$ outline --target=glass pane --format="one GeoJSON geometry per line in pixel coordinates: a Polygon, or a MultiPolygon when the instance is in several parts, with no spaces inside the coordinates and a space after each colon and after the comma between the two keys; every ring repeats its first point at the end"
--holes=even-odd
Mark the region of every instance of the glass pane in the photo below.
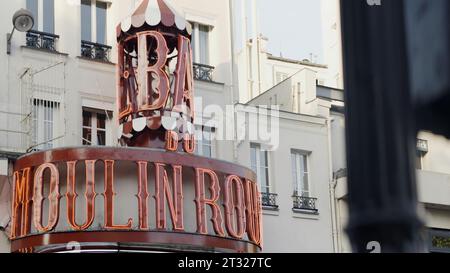
{"type": "Polygon", "coordinates": [[[106,16],[107,8],[107,3],[97,1],[96,8],[97,28],[97,43],[102,44],[106,44],[106,26],[107,20],[106,16]]]}
{"type": "Polygon", "coordinates": [[[265,151],[260,151],[260,166],[263,167],[268,167],[268,162],[267,157],[268,159],[268,153],[265,151]]]}
{"type": "Polygon", "coordinates": [[[106,124],[106,115],[102,114],[97,114],[97,129],[106,129],[105,122],[106,124]]]}
{"type": "Polygon", "coordinates": [[[39,20],[38,15],[38,0],[27,0],[26,5],[27,9],[33,14],[34,18],[34,22],[33,30],[38,30],[38,24],[39,20]]]}
{"type": "Polygon", "coordinates": [[[86,127],[91,127],[92,125],[91,121],[92,119],[92,114],[89,112],[83,111],[83,126],[86,127]]]}
{"type": "Polygon", "coordinates": [[[196,38],[194,29],[195,25],[194,23],[191,23],[193,30],[191,36],[191,44],[192,52],[193,62],[197,62],[196,61],[197,52],[195,51],[196,43],[196,38]]]}
{"type": "Polygon", "coordinates": [[[297,165],[296,154],[294,153],[292,154],[291,155],[291,164],[293,179],[293,187],[294,195],[297,194],[298,190],[298,180],[297,171],[298,173],[297,165]]]}
{"type": "Polygon", "coordinates": [[[195,153],[196,155],[200,155],[199,144],[199,143],[197,140],[195,143],[195,153]]]}
{"type": "Polygon", "coordinates": [[[251,147],[251,167],[254,172],[257,173],[257,151],[256,147],[251,147]]]}
{"type": "Polygon", "coordinates": [[[203,156],[208,157],[212,157],[212,151],[211,146],[206,144],[206,146],[204,143],[203,148],[203,156]]]}
{"type": "Polygon", "coordinates": [[[201,64],[204,64],[209,65],[209,27],[207,26],[199,25],[199,50],[200,50],[199,54],[200,60],[199,60],[201,64]]]}
{"type": "Polygon", "coordinates": [[[92,39],[92,35],[91,37],[92,31],[92,22],[91,1],[89,0],[81,0],[81,39],[85,41],[91,41],[92,39]]]}
{"type": "Polygon", "coordinates": [[[263,189],[266,189],[266,192],[268,192],[268,185],[269,187],[268,180],[268,173],[266,168],[262,168],[261,166],[260,171],[260,177],[258,177],[259,183],[261,186],[261,191],[263,191],[263,189]]]}
{"type": "Polygon", "coordinates": [[[55,32],[54,27],[54,20],[55,16],[54,7],[54,0],[43,0],[43,31],[49,33],[53,33],[55,32]]]}
{"type": "Polygon", "coordinates": [[[97,145],[101,146],[105,146],[106,144],[106,133],[103,131],[97,131],[97,145]]]}
{"type": "Polygon", "coordinates": [[[308,192],[309,194],[309,186],[308,179],[308,175],[309,174],[305,173],[303,175],[303,186],[302,190],[304,193],[308,192]]]}
{"type": "Polygon", "coordinates": [[[301,155],[301,156],[303,167],[304,172],[308,172],[307,158],[309,158],[305,155],[301,155]]]}
{"type": "Polygon", "coordinates": [[[203,140],[206,141],[210,142],[212,139],[212,137],[211,128],[207,127],[204,127],[203,130],[203,140]]]}
{"type": "Polygon", "coordinates": [[[83,128],[83,145],[91,145],[91,140],[92,142],[91,135],[92,137],[91,129],[83,128]]]}

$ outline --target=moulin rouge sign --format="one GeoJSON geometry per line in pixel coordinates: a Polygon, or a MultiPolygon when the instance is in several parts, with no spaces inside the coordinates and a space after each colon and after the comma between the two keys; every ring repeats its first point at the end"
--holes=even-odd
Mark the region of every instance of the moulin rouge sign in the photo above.
{"type": "Polygon", "coordinates": [[[144,0],[134,13],[118,27],[118,63],[117,67],[118,117],[120,128],[120,143],[129,147],[115,148],[66,148],[39,152],[19,158],[15,165],[11,231],[12,251],[33,251],[40,247],[64,244],[73,241],[84,243],[101,243],[110,242],[166,245],[175,246],[179,244],[205,249],[224,249],[241,252],[250,251],[251,246],[261,247],[261,204],[255,174],[246,168],[231,163],[199,157],[192,154],[195,149],[193,103],[193,68],[189,24],[185,22],[162,0],[150,1],[144,0]],[[133,203],[136,212],[117,209],[133,203]],[[130,189],[137,188],[135,195],[123,193],[130,189]],[[184,225],[187,220],[195,224],[193,229],[184,225]],[[173,72],[169,70],[173,60],[177,63],[173,72]],[[125,203],[117,203],[118,196],[126,199],[125,203]],[[84,198],[79,198],[82,186],[84,190],[84,198]],[[103,201],[100,212],[98,201],[101,197],[103,201]],[[134,170],[124,163],[131,163],[135,166],[134,170]],[[129,219],[119,223],[116,218],[129,219]],[[175,117],[167,122],[166,116],[175,117]],[[83,210],[77,209],[84,202],[83,210]],[[155,202],[149,202],[152,195],[155,202]],[[98,193],[100,186],[104,191],[98,193]]]}

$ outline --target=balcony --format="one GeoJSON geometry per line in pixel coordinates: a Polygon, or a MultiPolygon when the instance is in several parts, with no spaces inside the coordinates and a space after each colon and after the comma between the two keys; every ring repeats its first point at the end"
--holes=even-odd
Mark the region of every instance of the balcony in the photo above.
{"type": "Polygon", "coordinates": [[[195,63],[193,64],[194,70],[194,79],[198,80],[203,81],[213,82],[213,74],[215,67],[207,65],[195,63]]]}
{"type": "Polygon", "coordinates": [[[278,209],[277,200],[276,200],[278,195],[277,194],[267,193],[263,193],[265,192],[261,193],[262,202],[262,206],[269,209],[274,209],[274,210],[278,209]]]}
{"type": "Polygon", "coordinates": [[[26,33],[26,46],[32,48],[44,50],[48,51],[57,52],[56,49],[56,40],[59,39],[59,36],[54,34],[32,30],[26,33]]]}
{"type": "Polygon", "coordinates": [[[298,196],[294,195],[293,198],[293,210],[296,211],[302,211],[312,213],[317,213],[318,211],[317,207],[316,206],[317,198],[314,198],[302,196],[298,196]]]}
{"type": "Polygon", "coordinates": [[[81,41],[81,57],[83,58],[92,60],[97,61],[110,63],[110,52],[112,48],[111,46],[95,43],[87,41],[81,41]]]}

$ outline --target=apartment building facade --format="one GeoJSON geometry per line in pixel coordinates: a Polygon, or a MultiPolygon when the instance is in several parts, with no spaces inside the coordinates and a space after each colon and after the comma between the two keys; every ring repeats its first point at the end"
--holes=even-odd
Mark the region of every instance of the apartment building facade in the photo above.
{"type": "MultiPolygon", "coordinates": [[[[240,15],[233,12],[241,1],[167,0],[192,24],[194,61],[196,129],[207,138],[197,142],[196,154],[203,156],[238,163],[252,169],[257,175],[262,196],[263,212],[263,252],[341,252],[350,251],[343,230],[345,223],[345,159],[345,118],[343,111],[342,69],[339,70],[339,58],[324,65],[305,60],[297,61],[271,55],[265,48],[268,40],[259,34],[245,42],[245,52],[233,49],[234,34],[240,26],[235,25],[233,18],[240,15]],[[262,130],[261,135],[240,137],[240,129],[248,133],[262,130]],[[230,139],[222,137],[229,127],[233,128],[230,139]]],[[[2,11],[0,27],[4,33],[10,32],[12,13],[21,8],[28,8],[36,18],[35,28],[28,33],[17,32],[13,35],[11,53],[7,55],[6,44],[0,42],[1,80],[5,87],[0,92],[0,227],[5,229],[0,235],[0,252],[8,252],[10,248],[7,236],[11,203],[12,163],[21,155],[35,151],[61,147],[82,146],[118,146],[116,95],[116,65],[117,61],[116,26],[140,4],[139,0],[84,1],[19,0],[8,4],[2,11]]],[[[425,202],[435,217],[430,224],[439,234],[448,228],[446,175],[429,174],[427,180],[439,176],[433,183],[437,188],[421,183],[424,198],[441,198],[425,202]]],[[[448,173],[442,160],[447,160],[445,153],[431,160],[431,139],[428,150],[422,162],[423,166],[437,172],[448,173]]],[[[443,146],[432,151],[447,151],[443,146]]]]}
{"type": "MultiPolygon", "coordinates": [[[[11,52],[7,53],[6,42],[0,46],[2,63],[0,81],[6,87],[1,90],[1,115],[2,123],[0,127],[1,141],[0,145],[1,179],[0,183],[1,201],[0,218],[2,230],[0,237],[0,252],[9,252],[9,243],[7,236],[10,227],[12,180],[12,165],[19,156],[32,152],[62,147],[93,146],[119,147],[116,101],[116,74],[117,54],[116,27],[143,1],[125,0],[102,1],[98,0],[58,1],[38,0],[22,0],[9,2],[2,11],[2,20],[0,27],[4,33],[9,33],[12,27],[11,20],[14,12],[24,7],[33,13],[35,23],[33,29],[27,33],[15,32],[11,40],[11,52]]],[[[215,117],[202,110],[211,104],[223,109],[232,104],[233,94],[231,35],[230,8],[228,1],[191,1],[177,0],[174,6],[192,25],[192,41],[194,64],[196,107],[198,134],[203,132],[207,135],[216,130],[211,124],[216,124],[215,117]]],[[[220,145],[208,139],[197,142],[196,153],[203,156],[219,158],[233,162],[233,141],[220,141],[220,145]]]]}
{"type": "MultiPolygon", "coordinates": [[[[333,252],[333,217],[328,186],[331,179],[329,152],[329,113],[331,105],[316,96],[316,82],[326,76],[327,66],[275,57],[261,49],[260,56],[265,64],[256,70],[260,75],[261,86],[255,94],[262,94],[264,89],[274,89],[244,105],[234,103],[251,99],[240,94],[248,94],[247,79],[239,76],[248,73],[247,65],[239,65],[239,54],[233,54],[233,10],[239,1],[201,1],[179,0],[170,2],[192,24],[196,107],[196,129],[208,138],[197,142],[196,154],[203,156],[239,163],[253,169],[258,176],[264,208],[264,252],[333,252]],[[259,130],[259,127],[268,128],[269,142],[258,137],[251,139],[223,138],[224,125],[240,131],[238,119],[243,117],[245,131],[259,130]],[[259,116],[264,115],[255,130],[249,117],[255,114],[259,116]],[[264,108],[280,106],[280,111],[265,113],[264,108]],[[215,114],[215,109],[223,110],[225,119],[215,114]],[[227,106],[231,106],[231,112],[226,112],[227,106]],[[296,96],[292,104],[292,93],[296,96]]],[[[4,215],[1,224],[6,230],[1,236],[1,252],[9,251],[8,231],[12,169],[12,163],[21,155],[36,151],[62,147],[81,146],[118,146],[117,137],[116,82],[115,78],[117,58],[116,27],[142,1],[83,1],[68,1],[26,0],[13,2],[4,9],[2,28],[8,33],[10,18],[17,9],[26,8],[33,12],[36,22],[34,29],[27,33],[15,33],[12,39],[11,54],[2,47],[3,80],[9,88],[3,89],[1,143],[1,197],[0,215],[4,215]]]]}

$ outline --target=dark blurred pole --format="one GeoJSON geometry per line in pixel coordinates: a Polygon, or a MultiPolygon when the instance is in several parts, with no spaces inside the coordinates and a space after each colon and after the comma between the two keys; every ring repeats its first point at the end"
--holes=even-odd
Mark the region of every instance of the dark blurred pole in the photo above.
{"type": "Polygon", "coordinates": [[[421,237],[423,226],[417,214],[418,202],[417,197],[414,158],[416,143],[416,136],[412,104],[409,89],[407,50],[406,46],[404,9],[402,0],[382,0],[380,5],[370,5],[379,1],[365,0],[341,0],[341,8],[344,58],[347,142],[349,209],[349,221],[348,232],[354,252],[368,252],[367,248],[371,241],[380,244],[382,252],[421,252],[425,249],[421,237]]]}
{"type": "Polygon", "coordinates": [[[408,0],[404,2],[405,6],[405,17],[409,59],[409,71],[411,86],[412,101],[416,111],[416,120],[418,129],[427,130],[450,138],[450,27],[450,0],[408,0]]]}

